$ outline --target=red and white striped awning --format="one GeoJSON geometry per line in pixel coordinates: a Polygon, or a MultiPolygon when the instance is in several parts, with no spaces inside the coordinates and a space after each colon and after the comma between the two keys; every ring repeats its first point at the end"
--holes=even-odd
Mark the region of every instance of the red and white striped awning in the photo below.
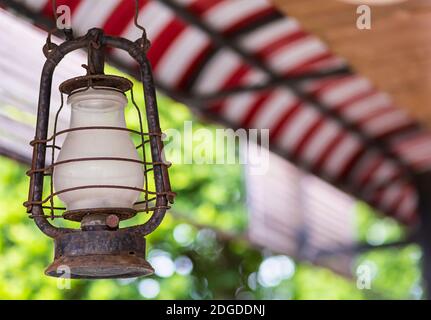
{"type": "MultiPolygon", "coordinates": [[[[410,174],[431,168],[431,136],[401,109],[397,108],[386,94],[378,91],[367,79],[350,71],[344,60],[332,53],[322,41],[303,30],[297,21],[278,12],[268,0],[140,0],[139,21],[145,27],[152,44],[149,55],[158,85],[170,95],[233,127],[270,129],[271,148],[295,164],[366,201],[380,210],[405,222],[413,221],[416,214],[416,193],[410,174]]],[[[84,34],[89,27],[102,27],[107,33],[137,40],[142,32],[133,25],[134,0],[57,0],[57,5],[68,4],[72,11],[72,24],[76,34],[84,34]]],[[[51,1],[45,0],[17,1],[33,11],[36,16],[52,16],[51,1]]],[[[110,53],[112,59],[134,74],[136,68],[126,55],[115,50],[110,53]]]]}

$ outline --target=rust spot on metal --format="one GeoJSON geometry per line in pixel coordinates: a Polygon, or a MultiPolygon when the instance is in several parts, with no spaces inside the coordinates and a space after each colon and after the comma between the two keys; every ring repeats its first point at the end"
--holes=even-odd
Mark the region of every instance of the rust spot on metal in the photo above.
{"type": "Polygon", "coordinates": [[[107,216],[105,221],[107,226],[112,229],[114,229],[118,228],[120,220],[118,216],[113,214],[111,214],[107,216]]]}

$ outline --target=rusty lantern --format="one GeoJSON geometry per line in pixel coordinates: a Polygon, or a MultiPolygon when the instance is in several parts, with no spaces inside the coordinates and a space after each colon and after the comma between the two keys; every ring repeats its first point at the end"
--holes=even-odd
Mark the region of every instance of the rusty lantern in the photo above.
{"type": "Polygon", "coordinates": [[[164,161],[162,151],[163,145],[151,67],[146,55],[149,44],[144,31],[142,37],[134,42],[123,38],[105,35],[101,29],[93,28],[86,35],[76,38],[69,36],[60,46],[52,43],[49,35],[43,51],[47,59],[42,70],[35,137],[31,144],[33,148],[32,166],[28,173],[30,180],[28,200],[25,204],[27,211],[40,230],[55,241],[55,260],[45,271],[46,275],[59,277],[68,269],[70,278],[125,278],[151,274],[154,270],[145,259],[145,236],[153,231],[161,222],[175,194],[171,191],[168,173],[168,163],[164,161]],[[141,115],[140,110],[133,97],[133,83],[126,78],[104,74],[104,50],[109,47],[126,51],[138,64],[144,90],[145,106],[145,116],[141,115]],[[86,75],[67,80],[60,85],[61,104],[56,113],[54,124],[49,123],[52,77],[57,64],[69,53],[81,49],[87,49],[88,61],[86,75]],[[136,130],[126,128],[124,111],[128,90],[141,127],[136,130]],[[67,101],[71,106],[70,128],[57,131],[57,119],[63,108],[63,95],[68,95],[67,101]],[[119,228],[120,221],[134,217],[139,212],[151,213],[149,219],[143,224],[119,228]],[[79,222],[80,228],[59,227],[48,220],[59,218],[79,222]],[[58,197],[65,206],[55,205],[58,197]],[[53,133],[48,137],[48,127],[53,128],[53,133]],[[133,134],[139,142],[133,143],[133,134]],[[60,135],[64,142],[59,145],[60,135]]]}

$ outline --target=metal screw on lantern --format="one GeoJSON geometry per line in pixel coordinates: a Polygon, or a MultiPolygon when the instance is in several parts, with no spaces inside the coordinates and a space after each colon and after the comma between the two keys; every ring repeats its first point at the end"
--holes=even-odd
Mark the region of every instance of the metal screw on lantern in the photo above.
{"type": "Polygon", "coordinates": [[[52,44],[49,36],[43,51],[47,59],[42,71],[35,138],[31,143],[33,150],[32,166],[28,173],[30,177],[30,185],[28,199],[25,203],[27,211],[40,230],[55,241],[55,261],[44,271],[47,275],[57,277],[62,275],[64,269],[59,266],[67,266],[70,270],[72,278],[116,278],[133,277],[151,274],[154,270],[145,259],[145,236],[155,230],[161,222],[175,195],[171,190],[168,173],[169,164],[164,161],[162,153],[163,143],[158,114],[155,91],[150,64],[146,55],[149,45],[144,29],[137,24],[135,14],[135,24],[144,31],[142,37],[134,42],[123,38],[105,35],[101,29],[94,28],[82,37],[74,38],[69,35],[66,41],[59,45],[52,44]],[[73,126],[65,130],[57,131],[57,120],[63,108],[63,94],[69,95],[69,99],[75,99],[80,93],[91,92],[102,96],[107,92],[120,99],[127,99],[124,94],[130,90],[131,101],[136,110],[140,126],[138,130],[108,125],[73,126]],[[141,153],[141,157],[124,158],[110,155],[104,156],[55,159],[55,153],[64,147],[57,144],[59,136],[71,137],[85,134],[87,137],[108,135],[115,133],[129,136],[134,135],[140,139],[135,149],[141,153]],[[114,183],[94,184],[85,184],[85,181],[78,185],[59,190],[56,180],[65,181],[55,176],[77,165],[91,173],[92,168],[99,163],[102,168],[107,163],[118,165],[138,166],[143,174],[143,187],[138,187],[130,184],[120,185],[114,183]],[[88,55],[87,75],[70,79],[60,85],[61,103],[55,117],[53,134],[48,137],[52,77],[58,63],[69,53],[81,49],[87,49],[88,55]],[[145,98],[145,121],[134,99],[132,83],[126,78],[104,74],[104,50],[109,47],[126,51],[139,65],[145,98]],[[55,205],[55,198],[75,194],[96,194],[100,196],[103,192],[122,195],[139,194],[141,198],[130,206],[99,206],[68,208],[55,205]],[[151,217],[144,224],[120,228],[120,221],[132,218],[139,212],[151,213],[151,217]],[[60,218],[80,222],[80,229],[57,227],[48,220],[60,218]],[[148,130],[144,133],[144,123],[148,130]]]}

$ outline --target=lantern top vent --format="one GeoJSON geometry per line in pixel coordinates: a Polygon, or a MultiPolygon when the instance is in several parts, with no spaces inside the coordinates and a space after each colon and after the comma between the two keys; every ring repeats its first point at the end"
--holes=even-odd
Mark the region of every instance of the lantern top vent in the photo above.
{"type": "Polygon", "coordinates": [[[107,88],[119,91],[123,93],[129,91],[133,87],[133,83],[128,79],[123,77],[112,75],[98,74],[96,75],[89,75],[81,76],[69,79],[65,81],[61,84],[59,88],[62,93],[69,95],[77,91],[84,90],[90,88],[107,88]]]}

